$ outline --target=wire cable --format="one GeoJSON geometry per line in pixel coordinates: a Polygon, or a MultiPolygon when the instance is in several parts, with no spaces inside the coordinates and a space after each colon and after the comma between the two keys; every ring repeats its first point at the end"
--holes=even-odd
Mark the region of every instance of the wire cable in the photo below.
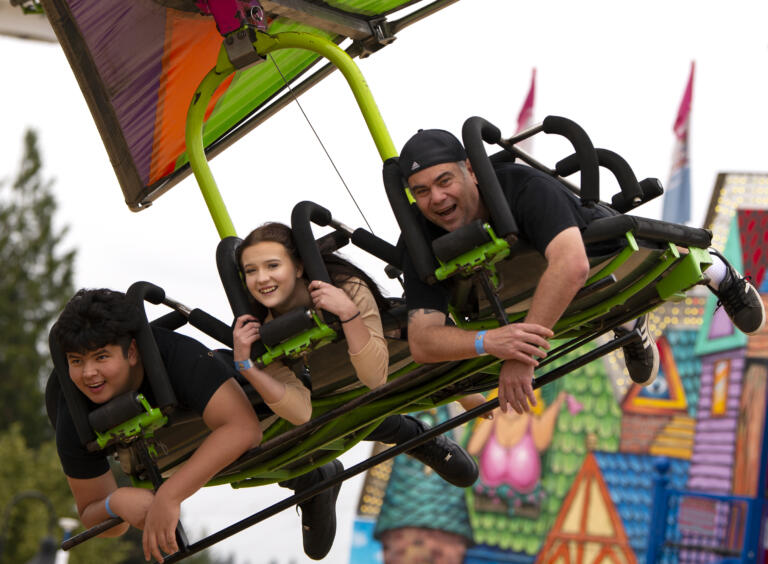
{"type": "Polygon", "coordinates": [[[331,156],[304,110],[286,78],[277,64],[272,54],[268,54],[270,59],[283,80],[288,90],[295,101],[301,112],[332,166],[347,192],[371,233],[375,234],[371,226],[362,210],[340,172],[331,156]]]}

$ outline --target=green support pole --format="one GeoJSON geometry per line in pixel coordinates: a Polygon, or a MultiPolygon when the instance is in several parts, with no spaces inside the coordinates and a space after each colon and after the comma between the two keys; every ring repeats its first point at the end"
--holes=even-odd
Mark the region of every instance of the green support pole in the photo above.
{"type": "MultiPolygon", "coordinates": [[[[285,32],[272,35],[262,32],[256,32],[256,39],[253,44],[258,54],[262,56],[281,49],[296,48],[312,51],[326,58],[341,71],[350,86],[382,161],[397,155],[394,145],[373,97],[361,72],[350,56],[334,43],[324,38],[298,32],[285,32]]],[[[236,70],[227,57],[226,51],[222,46],[215,66],[202,81],[194,95],[188,111],[185,136],[189,162],[220,237],[236,236],[236,232],[206,159],[203,141],[203,125],[205,112],[214,93],[220,84],[236,70]]]]}

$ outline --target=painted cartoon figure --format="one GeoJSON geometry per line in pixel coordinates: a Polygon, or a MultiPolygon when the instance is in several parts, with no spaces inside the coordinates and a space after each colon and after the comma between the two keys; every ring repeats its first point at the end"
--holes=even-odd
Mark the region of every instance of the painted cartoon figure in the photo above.
{"type": "Polygon", "coordinates": [[[541,487],[541,454],[550,446],[556,422],[564,402],[572,415],[578,413],[583,408],[576,399],[561,391],[555,400],[544,409],[540,399],[530,412],[519,414],[513,411],[503,412],[498,408],[493,410],[493,419],[478,421],[467,447],[468,452],[478,457],[480,465],[480,478],[475,487],[476,493],[488,498],[500,509],[506,500],[508,514],[514,514],[523,506],[538,506],[543,493],[541,487]]]}

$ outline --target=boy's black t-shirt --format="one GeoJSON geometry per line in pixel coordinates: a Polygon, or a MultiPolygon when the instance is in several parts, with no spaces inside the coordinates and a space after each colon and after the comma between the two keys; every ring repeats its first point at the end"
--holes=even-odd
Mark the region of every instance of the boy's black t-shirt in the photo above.
{"type": "MultiPolygon", "coordinates": [[[[561,232],[570,227],[578,227],[582,232],[595,219],[617,214],[612,210],[600,205],[592,207],[582,206],[580,199],[548,174],[524,165],[504,163],[497,166],[495,171],[519,231],[519,238],[543,255],[547,246],[561,232]]],[[[420,280],[410,257],[406,251],[404,261],[405,293],[408,310],[431,309],[447,313],[449,292],[445,283],[430,286],[420,280]]],[[[421,214],[417,214],[423,229],[430,241],[448,233],[429,221],[421,214]]],[[[617,242],[610,247],[621,246],[617,242]]],[[[600,251],[608,250],[605,246],[600,251]]]]}
{"type": "MultiPolygon", "coordinates": [[[[153,328],[153,333],[179,407],[191,410],[201,415],[213,395],[224,382],[235,374],[233,369],[215,357],[212,352],[196,340],[184,335],[160,328],[153,328]]],[[[100,452],[89,452],[81,445],[75,426],[63,395],[59,393],[59,398],[56,419],[56,440],[59,457],[65,474],[72,478],[84,479],[98,477],[109,470],[109,464],[106,456],[100,452]]],[[[154,398],[148,381],[145,377],[138,391],[146,397],[153,406],[154,398]]],[[[100,406],[87,400],[90,409],[95,409],[100,406]]]]}

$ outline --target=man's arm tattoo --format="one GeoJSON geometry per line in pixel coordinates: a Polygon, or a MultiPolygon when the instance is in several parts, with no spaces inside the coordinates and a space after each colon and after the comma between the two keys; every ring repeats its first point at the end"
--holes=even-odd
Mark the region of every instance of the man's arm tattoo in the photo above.
{"type": "Polygon", "coordinates": [[[417,314],[421,313],[425,314],[438,313],[442,314],[443,312],[439,310],[435,309],[425,308],[421,308],[419,309],[413,309],[408,311],[408,322],[410,323],[414,318],[417,314]]]}

